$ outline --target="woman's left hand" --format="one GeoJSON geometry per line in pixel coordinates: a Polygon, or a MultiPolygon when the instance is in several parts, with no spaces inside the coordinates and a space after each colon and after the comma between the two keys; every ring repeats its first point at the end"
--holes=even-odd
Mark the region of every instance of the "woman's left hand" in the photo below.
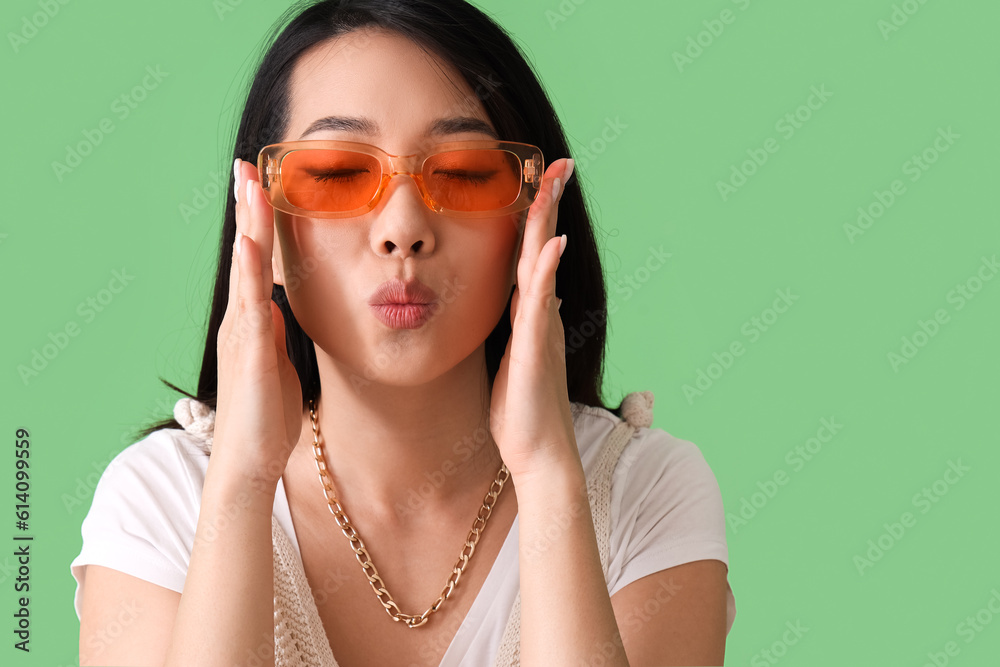
{"type": "Polygon", "coordinates": [[[572,174],[572,161],[565,158],[551,165],[545,174],[540,190],[527,215],[517,270],[517,284],[513,292],[510,311],[512,332],[493,384],[490,415],[490,428],[500,453],[514,480],[556,466],[574,462],[582,467],[576,443],[567,387],[564,330],[558,309],[555,284],[562,237],[555,237],[559,201],[566,182],[572,174]],[[554,193],[553,188],[558,177],[558,191],[554,193]]]}

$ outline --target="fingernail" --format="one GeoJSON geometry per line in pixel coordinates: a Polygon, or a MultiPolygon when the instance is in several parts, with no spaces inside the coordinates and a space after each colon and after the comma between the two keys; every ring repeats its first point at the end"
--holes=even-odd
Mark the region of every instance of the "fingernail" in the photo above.
{"type": "Polygon", "coordinates": [[[559,310],[561,307],[563,300],[559,298],[557,306],[557,310],[559,310]]]}
{"type": "Polygon", "coordinates": [[[559,178],[555,178],[553,184],[551,193],[553,199],[558,199],[560,191],[561,182],[559,178]]]}
{"type": "Polygon", "coordinates": [[[239,158],[234,159],[233,175],[234,173],[234,194],[235,200],[238,204],[239,200],[238,194],[239,188],[239,158]]]}
{"type": "Polygon", "coordinates": [[[560,258],[562,256],[568,242],[567,235],[563,234],[561,237],[559,255],[560,258]]]}
{"type": "Polygon", "coordinates": [[[571,157],[568,161],[568,165],[566,173],[563,180],[568,183],[573,174],[575,166],[575,162],[571,157]]]}

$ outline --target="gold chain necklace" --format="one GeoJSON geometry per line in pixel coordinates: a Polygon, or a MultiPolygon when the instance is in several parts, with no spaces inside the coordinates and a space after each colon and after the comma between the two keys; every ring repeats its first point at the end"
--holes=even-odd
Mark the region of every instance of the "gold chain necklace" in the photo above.
{"type": "Polygon", "coordinates": [[[430,614],[436,612],[457,586],[460,578],[473,554],[497,498],[510,475],[508,468],[503,462],[488,492],[458,559],[438,599],[422,614],[416,616],[402,613],[386,588],[360,537],[348,519],[336,497],[330,496],[333,489],[327,470],[322,446],[318,437],[319,431],[314,402],[311,398],[309,404],[314,436],[313,448],[320,479],[329,508],[343,532],[349,539],[356,556],[378,599],[394,621],[402,621],[410,628],[416,628],[426,623],[430,614]]]}

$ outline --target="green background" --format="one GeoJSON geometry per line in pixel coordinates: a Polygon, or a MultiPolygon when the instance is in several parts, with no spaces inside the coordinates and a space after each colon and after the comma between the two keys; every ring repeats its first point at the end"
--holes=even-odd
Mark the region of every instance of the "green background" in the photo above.
{"type": "MultiPolygon", "coordinates": [[[[996,2],[855,0],[825,4],[777,0],[613,3],[599,0],[492,0],[478,2],[515,36],[536,68],[566,128],[600,233],[613,305],[606,396],[614,404],[628,391],[653,390],[655,426],[698,444],[719,480],[727,513],[730,575],[739,613],[727,643],[727,665],[770,665],[762,650],[782,652],[779,665],[921,665],[952,640],[960,650],[949,665],[992,665],[1000,648],[1000,621],[984,608],[999,587],[997,513],[1000,284],[987,262],[1000,253],[997,192],[1000,105],[996,2]],[[860,236],[844,231],[898,179],[905,189],[860,236]],[[765,144],[779,149],[724,198],[718,186],[765,144]],[[940,309],[947,318],[906,363],[890,363],[940,309]],[[820,431],[823,418],[843,427],[807,460],[794,458],[820,431]],[[768,312],[781,289],[797,297],[785,313],[768,312]],[[890,547],[868,568],[857,563],[872,548],[868,541],[890,547]],[[913,181],[912,158],[925,152],[934,162],[913,181]],[[809,628],[794,645],[785,644],[786,622],[809,628]],[[652,247],[671,253],[663,268],[648,270],[652,247]],[[886,530],[907,511],[915,520],[894,538],[886,530]],[[725,367],[715,364],[736,341],[744,352],[725,367]],[[958,135],[939,155],[933,147],[939,131],[958,135]],[[978,613],[984,625],[970,635],[958,626],[978,613]],[[791,136],[780,120],[797,112],[803,120],[791,136]],[[969,470],[944,482],[951,460],[969,470]],[[813,87],[830,95],[806,108],[813,87]],[[957,299],[959,285],[976,292],[972,300],[957,299]],[[712,377],[693,395],[700,370],[712,377]],[[638,289],[617,289],[630,276],[638,289]]],[[[210,0],[68,2],[33,33],[24,24],[42,9],[36,1],[2,3],[5,220],[0,225],[0,257],[7,297],[1,406],[9,472],[2,473],[7,532],[0,569],[4,664],[76,665],[78,634],[69,564],[80,550],[80,529],[99,473],[131,440],[136,426],[168,414],[175,399],[157,376],[195,389],[224,195],[228,196],[232,138],[245,87],[269,29],[288,3],[237,2],[222,14],[210,0]],[[32,432],[31,656],[13,650],[13,433],[20,426],[32,432]],[[52,166],[106,117],[115,127],[80,165],[59,179],[52,166]],[[71,321],[80,329],[41,372],[25,381],[17,370],[71,321]],[[124,268],[135,279],[89,322],[77,308],[124,268]],[[147,65],[168,74],[124,119],[111,103],[143,81],[147,65]],[[181,205],[206,207],[186,220],[181,205]],[[15,47],[10,33],[32,35],[15,47]]]]}

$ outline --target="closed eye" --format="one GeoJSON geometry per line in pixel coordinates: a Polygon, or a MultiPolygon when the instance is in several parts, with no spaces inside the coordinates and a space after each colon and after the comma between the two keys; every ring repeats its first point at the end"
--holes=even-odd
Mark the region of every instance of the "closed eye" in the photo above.
{"type": "Polygon", "coordinates": [[[434,172],[434,177],[441,177],[448,180],[458,180],[478,184],[483,184],[488,182],[499,172],[495,171],[488,171],[474,172],[458,170],[439,170],[434,172]]]}
{"type": "Polygon", "coordinates": [[[369,174],[370,170],[348,169],[334,170],[312,171],[311,174],[315,182],[346,182],[354,178],[360,174],[369,174]]]}

